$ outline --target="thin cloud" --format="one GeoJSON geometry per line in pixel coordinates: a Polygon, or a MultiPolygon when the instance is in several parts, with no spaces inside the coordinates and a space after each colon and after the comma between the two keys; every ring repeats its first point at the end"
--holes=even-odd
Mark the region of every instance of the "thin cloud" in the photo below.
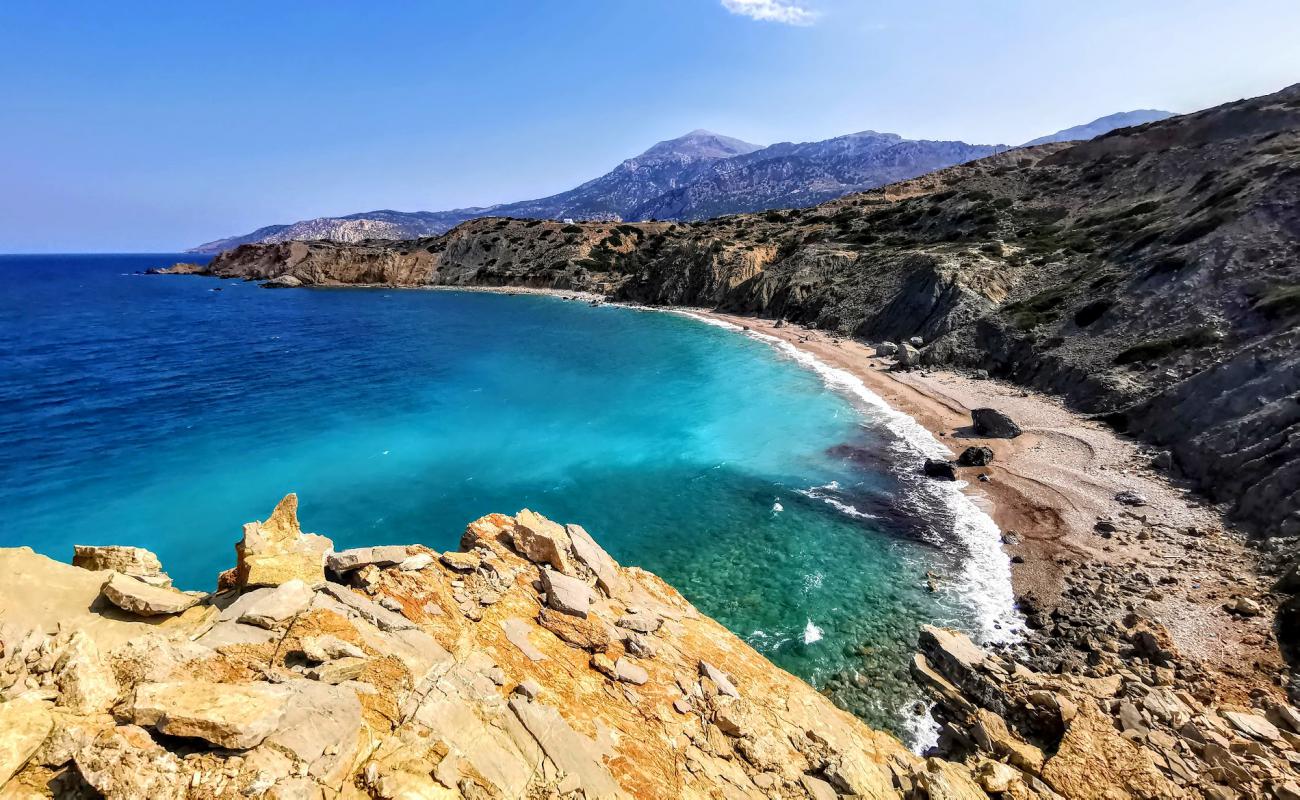
{"type": "Polygon", "coordinates": [[[729,12],[758,20],[776,22],[784,24],[804,26],[812,24],[816,18],[816,13],[790,0],[721,0],[723,7],[729,12]]]}

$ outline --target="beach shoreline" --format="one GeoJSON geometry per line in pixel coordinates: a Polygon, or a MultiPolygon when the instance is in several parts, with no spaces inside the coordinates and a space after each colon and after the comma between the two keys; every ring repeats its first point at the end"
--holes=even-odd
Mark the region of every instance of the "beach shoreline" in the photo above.
{"type": "Polygon", "coordinates": [[[1080,603],[1080,576],[1089,566],[1118,571],[1172,567],[1179,577],[1136,598],[1111,597],[1105,610],[1120,616],[1133,601],[1145,604],[1169,630],[1180,652],[1212,667],[1224,667],[1239,678],[1234,666],[1258,665],[1255,677],[1262,679],[1281,665],[1267,613],[1250,619],[1228,614],[1222,606],[1238,595],[1266,602],[1267,582],[1257,574],[1255,556],[1219,510],[1151,466],[1151,450],[1068,408],[1059,399],[1012,384],[943,370],[890,371],[891,361],[876,357],[872,346],[822,331],[776,321],[703,309],[681,309],[684,313],[785,342],[830,367],[851,373],[892,408],[912,418],[957,455],[967,446],[989,446],[996,454],[990,466],[957,470],[964,490],[994,521],[1003,533],[1002,549],[1011,563],[1011,581],[1017,602],[1049,616],[1054,609],[1068,609],[1080,603]],[[981,439],[971,429],[970,409],[987,405],[1008,413],[1025,431],[1015,439],[981,439]],[[1115,499],[1123,491],[1134,491],[1146,498],[1143,506],[1128,506],[1115,499]]]}

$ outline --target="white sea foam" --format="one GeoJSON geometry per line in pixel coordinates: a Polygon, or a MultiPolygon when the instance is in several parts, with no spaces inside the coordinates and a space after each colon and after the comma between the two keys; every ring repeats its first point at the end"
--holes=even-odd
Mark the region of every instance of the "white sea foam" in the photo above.
{"type": "Polygon", "coordinates": [[[778,514],[784,511],[784,506],[779,502],[778,498],[774,503],[772,507],[772,511],[774,514],[778,514]]]}
{"type": "MultiPolygon", "coordinates": [[[[1022,622],[1015,612],[1009,560],[1001,548],[1001,533],[995,523],[962,489],[966,483],[930,481],[925,486],[945,508],[953,522],[953,534],[968,552],[962,560],[962,573],[948,584],[973,614],[975,629],[970,632],[985,643],[1012,640],[1022,628],[1022,622]]],[[[867,415],[893,433],[901,446],[899,455],[919,460],[928,457],[951,458],[952,452],[912,417],[892,407],[849,371],[830,366],[813,355],[777,337],[689,311],[673,310],[705,323],[739,332],[770,345],[792,360],[817,374],[827,386],[856,400],[867,415]]],[[[824,500],[839,508],[842,504],[823,496],[824,500]]]]}
{"type": "Polygon", "coordinates": [[[803,644],[808,645],[820,641],[823,637],[823,630],[814,624],[812,620],[809,618],[803,632],[803,644]]]}
{"type": "Polygon", "coordinates": [[[876,516],[862,511],[851,505],[843,502],[822,492],[823,489],[838,489],[838,483],[834,481],[823,486],[795,490],[800,494],[812,499],[820,500],[847,516],[860,519],[876,519],[876,516]]]}

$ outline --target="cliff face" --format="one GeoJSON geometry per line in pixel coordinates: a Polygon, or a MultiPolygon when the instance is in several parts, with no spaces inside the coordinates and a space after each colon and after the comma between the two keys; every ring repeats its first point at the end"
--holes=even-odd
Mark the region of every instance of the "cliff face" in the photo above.
{"type": "Polygon", "coordinates": [[[1300,167],[1300,86],[1279,93],[1112,133],[1079,145],[1051,144],[1001,154],[809,209],[729,216],[699,223],[580,224],[504,219],[475,219],[440,237],[402,242],[302,243],[243,247],[219,256],[208,269],[218,276],[256,278],[291,275],[309,284],[381,282],[399,285],[514,285],[595,291],[623,300],[657,304],[713,306],[790,320],[873,340],[924,337],[926,363],[978,368],[1066,397],[1072,404],[1171,451],[1171,467],[1266,533],[1300,534],[1300,363],[1295,344],[1300,310],[1300,167]]]}
{"type": "Polygon", "coordinates": [[[298,529],[296,496],[288,495],[266,521],[246,524],[234,568],[221,576],[215,594],[177,592],[152,554],[133,548],[79,547],[75,567],[23,550],[0,550],[0,608],[0,797],[158,798],[229,796],[431,798],[933,797],[983,797],[968,768],[915,757],[891,736],[871,730],[802,682],[774,666],[652,574],[616,564],[580,526],[557,524],[530,512],[485,517],[468,525],[460,551],[439,554],[421,546],[389,546],[334,552],[328,539],[298,529]]]}

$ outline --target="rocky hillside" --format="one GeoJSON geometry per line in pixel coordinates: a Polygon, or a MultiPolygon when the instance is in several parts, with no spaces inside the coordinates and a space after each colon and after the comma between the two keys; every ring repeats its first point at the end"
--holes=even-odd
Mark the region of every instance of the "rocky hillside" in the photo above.
{"type": "Polygon", "coordinates": [[[1103,135],[1119,128],[1130,127],[1163,120],[1174,116],[1173,112],[1151,109],[1141,109],[1132,111],[1121,112],[1101,117],[1088,123],[1070,127],[1025,143],[1025,147],[1057,142],[1084,141],[1103,135]]]}
{"type": "Polygon", "coordinates": [[[235,548],[237,560],[212,593],[177,591],[151,552],[132,547],[78,546],[72,566],[21,549],[0,550],[0,606],[0,796],[8,798],[472,798],[812,798],[985,798],[977,776],[965,765],[915,756],[889,735],[871,730],[799,680],[778,669],[652,574],[616,564],[584,529],[521,511],[517,516],[490,515],[468,525],[457,552],[437,553],[419,545],[370,547],[334,552],[329,539],[299,530],[296,496],[288,495],[265,522],[249,522],[235,548]]]}
{"type": "Polygon", "coordinates": [[[1265,534],[1300,535],[1300,327],[1300,86],[1279,93],[1129,129],[1077,144],[1052,144],[1005,153],[808,209],[736,215],[694,223],[577,224],[494,218],[469,221],[443,236],[395,243],[300,242],[242,247],[218,257],[204,271],[225,277],[284,278],[305,284],[512,285],[595,291],[623,301],[710,307],[783,318],[873,341],[924,338],[923,361],[981,370],[1065,396],[1075,406],[1168,450],[1161,466],[1189,479],[1265,534]]]}

